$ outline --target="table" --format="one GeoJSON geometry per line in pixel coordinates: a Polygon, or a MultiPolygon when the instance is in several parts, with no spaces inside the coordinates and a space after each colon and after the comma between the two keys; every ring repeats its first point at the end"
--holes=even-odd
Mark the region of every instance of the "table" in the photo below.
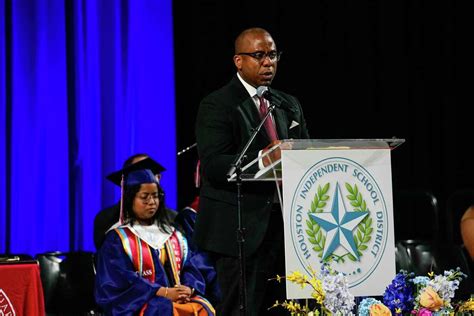
{"type": "Polygon", "coordinates": [[[24,263],[20,262],[0,264],[0,314],[7,316],[44,316],[45,314],[43,290],[40,275],[39,264],[35,261],[29,261],[24,263]]]}

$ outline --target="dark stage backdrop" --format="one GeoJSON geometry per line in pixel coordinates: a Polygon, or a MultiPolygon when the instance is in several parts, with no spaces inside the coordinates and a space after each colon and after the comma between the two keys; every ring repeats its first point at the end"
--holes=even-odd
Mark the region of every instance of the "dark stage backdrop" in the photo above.
{"type": "Polygon", "coordinates": [[[178,208],[189,204],[197,192],[192,182],[197,156],[194,148],[176,160],[176,151],[195,143],[194,124],[199,101],[202,97],[228,82],[235,71],[232,60],[234,38],[244,28],[254,26],[266,27],[273,35],[283,53],[274,86],[298,96],[303,105],[312,138],[384,138],[394,136],[407,139],[406,143],[392,153],[394,190],[421,188],[434,192],[443,207],[448,196],[458,188],[472,187],[470,108],[473,97],[467,98],[467,65],[460,57],[471,37],[461,37],[461,30],[469,29],[467,19],[456,17],[460,11],[470,12],[454,1],[315,1],[216,1],[111,0],[103,1],[81,0],[54,1],[40,0],[0,0],[0,252],[21,252],[33,254],[50,250],[92,250],[92,221],[99,209],[117,200],[118,190],[104,179],[107,173],[119,167],[128,155],[141,151],[148,152],[167,167],[164,180],[171,207],[176,199],[175,173],[178,169],[178,208]]]}
{"type": "MultiPolygon", "coordinates": [[[[420,188],[432,191],[439,201],[442,212],[447,197],[457,189],[474,186],[471,181],[473,173],[470,155],[472,146],[471,117],[467,112],[472,103],[468,101],[461,88],[467,76],[462,75],[465,67],[460,58],[459,33],[465,26],[457,18],[459,3],[454,1],[311,1],[280,1],[268,2],[248,0],[226,1],[197,0],[190,2],[174,1],[176,82],[178,126],[178,148],[195,142],[193,128],[200,98],[227,83],[235,72],[233,64],[233,40],[240,31],[251,26],[261,26],[270,31],[283,53],[273,86],[298,96],[303,106],[312,138],[405,138],[407,142],[391,153],[394,191],[420,188]]],[[[181,201],[192,200],[192,172],[197,155],[194,150],[178,161],[179,179],[179,193],[181,201]]]]}

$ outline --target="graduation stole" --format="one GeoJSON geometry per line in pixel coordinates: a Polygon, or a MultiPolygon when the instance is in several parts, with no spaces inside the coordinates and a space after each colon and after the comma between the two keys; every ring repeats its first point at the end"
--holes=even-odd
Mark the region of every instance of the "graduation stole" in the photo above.
{"type": "MultiPolygon", "coordinates": [[[[115,229],[121,240],[124,250],[131,260],[134,267],[136,271],[141,276],[146,279],[152,283],[156,282],[155,281],[155,268],[151,251],[150,246],[146,242],[142,242],[140,238],[131,231],[129,227],[120,227],[115,229]]],[[[141,309],[139,315],[143,315],[147,307],[147,302],[141,309]]]]}
{"type": "Polygon", "coordinates": [[[115,229],[121,239],[124,250],[131,260],[135,269],[139,274],[139,275],[153,283],[155,282],[155,268],[152,255],[151,250],[148,244],[144,242],[127,227],[120,227],[115,229]]]}
{"type": "Polygon", "coordinates": [[[173,279],[175,284],[180,284],[180,273],[184,259],[184,254],[181,250],[182,248],[178,236],[177,231],[174,231],[170,238],[166,241],[165,246],[167,258],[170,265],[173,279]]]}
{"type": "MultiPolygon", "coordinates": [[[[150,246],[131,231],[129,227],[120,227],[115,229],[121,239],[124,250],[131,260],[136,271],[143,277],[153,283],[155,282],[155,268],[150,246]]],[[[175,284],[180,284],[180,280],[179,275],[186,256],[186,246],[182,244],[185,241],[178,234],[176,230],[165,243],[166,254],[170,264],[175,284]]]]}

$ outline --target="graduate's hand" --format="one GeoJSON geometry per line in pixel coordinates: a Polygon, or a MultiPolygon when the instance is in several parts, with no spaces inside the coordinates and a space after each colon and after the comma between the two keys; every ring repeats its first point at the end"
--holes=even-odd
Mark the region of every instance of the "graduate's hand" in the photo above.
{"type": "Polygon", "coordinates": [[[190,301],[191,293],[192,293],[191,288],[188,287],[183,285],[175,285],[174,289],[173,287],[173,293],[177,296],[173,296],[174,299],[172,299],[173,302],[184,303],[186,303],[190,301]]]}
{"type": "Polygon", "coordinates": [[[169,299],[173,302],[177,302],[177,301],[185,299],[185,296],[183,292],[180,288],[174,287],[172,288],[168,288],[168,292],[166,296],[165,297],[169,299]]]}
{"type": "Polygon", "coordinates": [[[178,299],[175,301],[182,304],[189,302],[190,302],[190,299],[193,293],[191,292],[193,292],[191,288],[183,285],[176,285],[174,289],[176,289],[178,294],[178,299]]]}
{"type": "Polygon", "coordinates": [[[174,302],[186,302],[187,298],[189,302],[189,298],[191,296],[187,293],[191,293],[191,289],[187,290],[181,286],[177,285],[179,286],[171,287],[162,287],[157,291],[156,295],[164,297],[174,302]]]}

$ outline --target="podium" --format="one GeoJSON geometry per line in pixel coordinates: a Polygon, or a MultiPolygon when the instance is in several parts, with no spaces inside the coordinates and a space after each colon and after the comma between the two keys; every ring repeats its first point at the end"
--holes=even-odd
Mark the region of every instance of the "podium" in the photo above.
{"type": "MultiPolygon", "coordinates": [[[[318,272],[322,262],[329,262],[333,269],[344,273],[348,280],[351,293],[356,296],[376,296],[382,294],[395,275],[395,249],[393,219],[391,160],[391,151],[404,143],[404,139],[333,139],[285,140],[270,150],[281,149],[281,160],[273,161],[270,166],[260,169],[255,167],[263,157],[259,157],[242,168],[241,181],[275,181],[283,212],[284,223],[286,275],[296,271],[311,276],[310,268],[318,272]]],[[[288,299],[311,298],[311,289],[287,282],[287,295],[288,299]]],[[[235,181],[235,177],[231,177],[230,181],[235,181]]]]}

